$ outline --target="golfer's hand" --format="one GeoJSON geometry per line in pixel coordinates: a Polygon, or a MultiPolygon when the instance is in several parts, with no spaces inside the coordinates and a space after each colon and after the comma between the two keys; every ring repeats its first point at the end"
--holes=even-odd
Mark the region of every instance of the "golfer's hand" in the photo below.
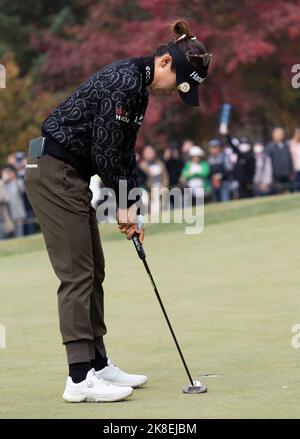
{"type": "Polygon", "coordinates": [[[133,224],[135,225],[126,232],[127,238],[129,240],[131,240],[133,237],[136,232],[139,236],[139,240],[141,244],[143,244],[145,231],[144,225],[139,229],[137,224],[133,224]]]}
{"type": "Polygon", "coordinates": [[[128,240],[132,239],[134,234],[137,233],[139,234],[139,238],[141,243],[143,243],[145,230],[143,225],[139,231],[138,225],[136,222],[137,218],[135,212],[130,208],[126,211],[119,209],[118,208],[117,214],[117,218],[118,226],[121,232],[121,233],[126,234],[128,240]]]}
{"type": "Polygon", "coordinates": [[[136,224],[132,224],[126,223],[128,224],[121,224],[123,223],[119,224],[119,228],[121,232],[121,233],[126,234],[128,240],[131,240],[136,232],[137,233],[139,234],[139,239],[141,243],[142,244],[144,240],[144,232],[145,234],[144,224],[141,229],[141,230],[138,229],[138,225],[136,224]]]}

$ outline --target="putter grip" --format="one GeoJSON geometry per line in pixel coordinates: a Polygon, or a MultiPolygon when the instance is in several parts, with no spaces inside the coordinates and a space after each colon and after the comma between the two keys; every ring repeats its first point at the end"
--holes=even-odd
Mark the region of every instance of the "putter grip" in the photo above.
{"type": "Polygon", "coordinates": [[[140,259],[146,259],[146,257],[142,244],[140,242],[139,238],[139,234],[137,233],[136,232],[133,236],[132,240],[134,244],[136,250],[140,259]]]}

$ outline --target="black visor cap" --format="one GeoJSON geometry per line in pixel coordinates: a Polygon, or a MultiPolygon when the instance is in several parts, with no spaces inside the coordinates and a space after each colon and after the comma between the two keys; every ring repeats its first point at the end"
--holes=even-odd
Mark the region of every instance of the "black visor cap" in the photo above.
{"type": "Polygon", "coordinates": [[[199,93],[199,86],[193,82],[189,82],[186,77],[180,70],[176,68],[176,79],[177,85],[188,83],[189,87],[189,91],[185,92],[178,90],[178,92],[182,100],[187,104],[193,106],[200,106],[199,93]]]}
{"type": "MultiPolygon", "coordinates": [[[[185,56],[176,43],[177,42],[173,42],[168,44],[168,50],[172,57],[176,68],[176,78],[177,86],[182,87],[178,91],[180,96],[185,103],[192,106],[200,106],[199,98],[198,87],[204,80],[206,78],[209,64],[209,62],[202,68],[201,72],[196,71],[194,67],[190,64],[185,56]]],[[[207,54],[209,58],[211,56],[207,54]]]]}

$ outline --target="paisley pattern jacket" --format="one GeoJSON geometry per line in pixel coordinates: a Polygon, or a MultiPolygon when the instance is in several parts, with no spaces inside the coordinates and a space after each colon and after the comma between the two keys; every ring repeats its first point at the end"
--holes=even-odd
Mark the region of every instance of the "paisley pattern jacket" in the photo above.
{"type": "Polygon", "coordinates": [[[135,153],[136,136],[141,125],[148,105],[148,92],[146,87],[152,82],[154,71],[154,56],[124,59],[105,66],[83,83],[63,102],[55,109],[42,124],[42,133],[51,137],[64,148],[80,158],[85,165],[88,163],[91,175],[98,174],[106,186],[114,189],[118,197],[119,180],[127,180],[128,192],[139,185],[135,153]]]}

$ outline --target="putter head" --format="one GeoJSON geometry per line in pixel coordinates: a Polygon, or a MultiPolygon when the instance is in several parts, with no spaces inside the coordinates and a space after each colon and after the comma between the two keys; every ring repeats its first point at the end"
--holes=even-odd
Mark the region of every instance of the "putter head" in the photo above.
{"type": "Polygon", "coordinates": [[[193,381],[194,385],[192,387],[191,385],[183,387],[183,393],[194,394],[202,393],[206,393],[207,391],[207,387],[203,384],[200,383],[200,381],[193,381]]]}

